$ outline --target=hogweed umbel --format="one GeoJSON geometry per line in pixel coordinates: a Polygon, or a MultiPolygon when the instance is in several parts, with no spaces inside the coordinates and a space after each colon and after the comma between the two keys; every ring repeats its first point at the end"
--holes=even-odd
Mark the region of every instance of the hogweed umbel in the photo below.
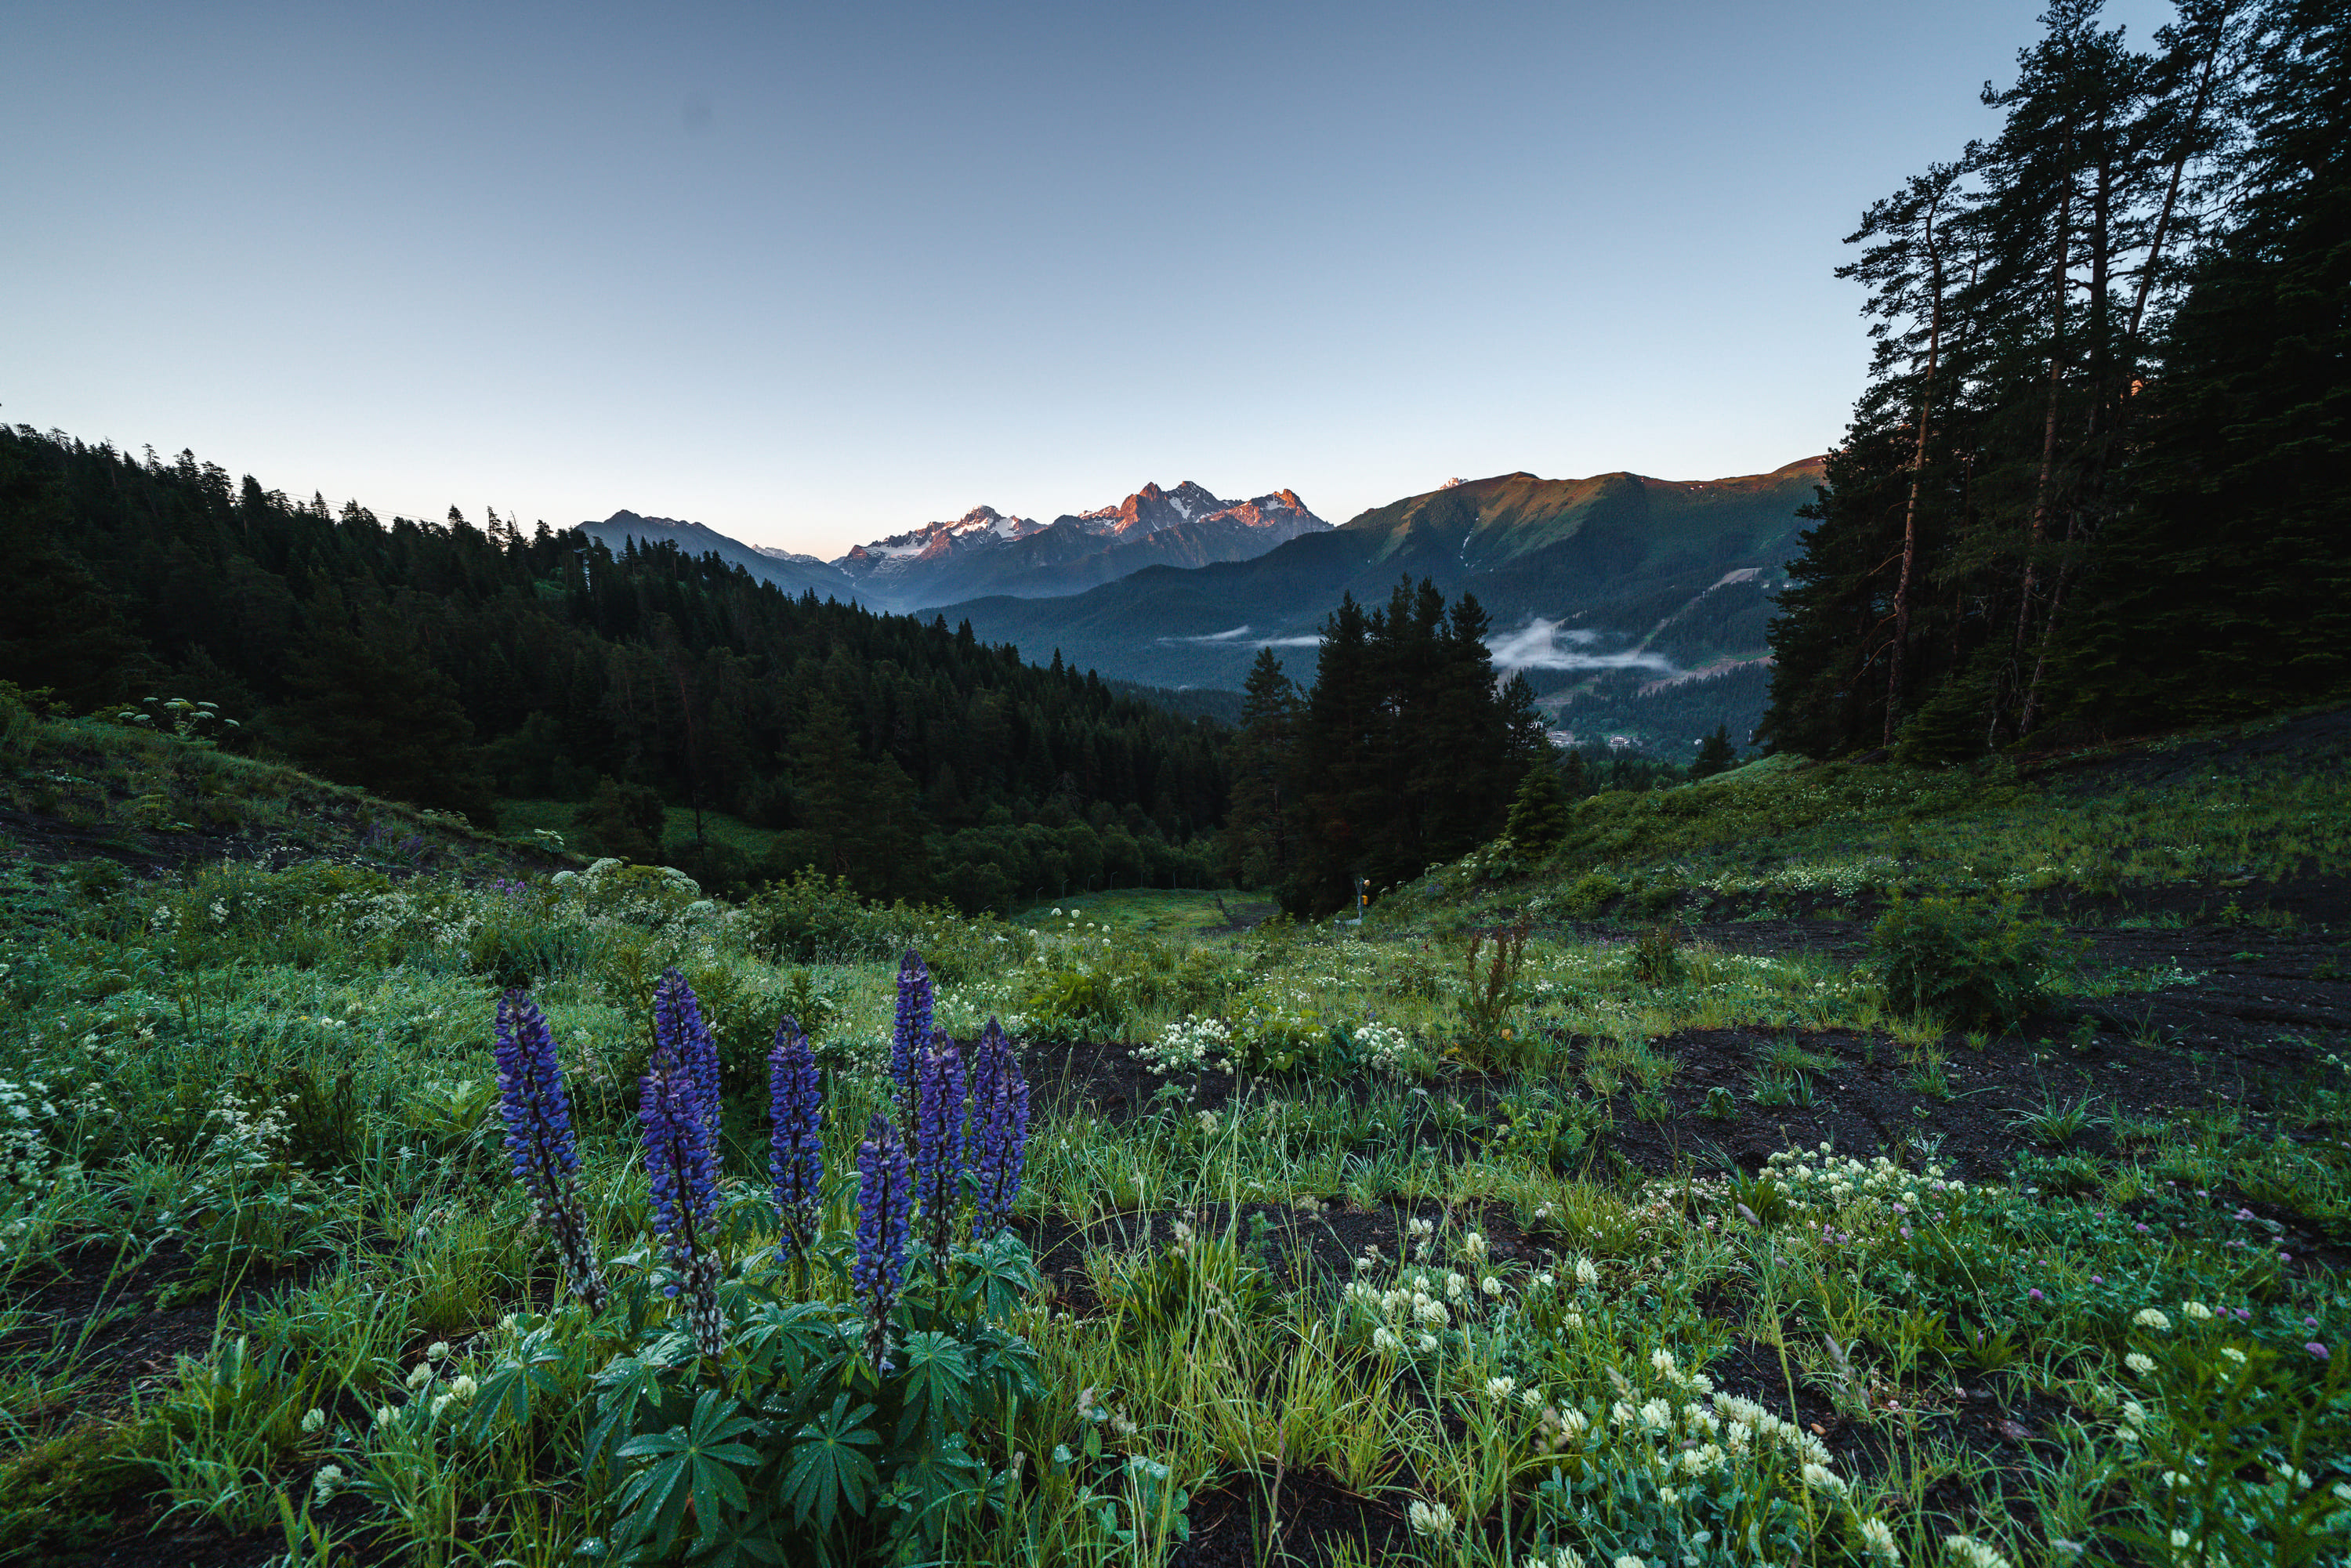
{"type": "Polygon", "coordinates": [[[535,1218],[555,1246],[572,1291],[593,1312],[601,1312],[606,1294],[577,1190],[579,1162],[569,1100],[552,1032],[539,1009],[522,991],[510,989],[502,996],[497,1010],[494,1049],[507,1152],[513,1172],[532,1199],[535,1218]]]}

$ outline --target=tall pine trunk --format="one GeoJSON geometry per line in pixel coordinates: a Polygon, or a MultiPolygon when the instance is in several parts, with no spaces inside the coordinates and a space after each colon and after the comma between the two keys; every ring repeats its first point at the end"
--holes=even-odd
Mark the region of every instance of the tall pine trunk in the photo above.
{"type": "Polygon", "coordinates": [[[2073,193],[2072,140],[2069,136],[2060,161],[2064,167],[2064,184],[2057,212],[2054,256],[2051,275],[2051,328],[2043,442],[2020,587],[2020,601],[2011,659],[2021,659],[2031,629],[2040,558],[2046,534],[2049,506],[2053,484],[2062,384],[2066,345],[2064,337],[2071,256],[2071,227],[2073,193]]]}
{"type": "Polygon", "coordinates": [[[1924,217],[1924,243],[1928,259],[1930,298],[1928,347],[1917,418],[1917,434],[1905,512],[1901,557],[1895,599],[1894,633],[1891,650],[1883,738],[1884,744],[1892,744],[1904,695],[1917,555],[1917,515],[1928,451],[1945,308],[1944,274],[1940,245],[1936,227],[1936,205],[1929,204],[1924,217]]]}

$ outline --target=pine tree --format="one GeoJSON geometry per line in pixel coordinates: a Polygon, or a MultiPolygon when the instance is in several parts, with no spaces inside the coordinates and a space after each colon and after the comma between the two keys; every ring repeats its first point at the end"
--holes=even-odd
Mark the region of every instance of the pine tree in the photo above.
{"type": "MultiPolygon", "coordinates": [[[[2122,664],[2129,594],[2150,605],[2166,591],[2124,581],[2201,573],[2224,595],[2235,563],[2260,554],[2146,535],[2153,516],[2138,500],[2174,437],[2149,421],[2181,410],[2172,349],[2159,371],[2149,356],[2180,296],[2181,262],[2210,202],[2231,185],[2248,0],[2182,0],[2179,20],[2141,53],[2100,22],[2098,0],[2054,0],[2009,87],[1986,89],[1983,101],[2002,115],[1998,133],[1870,209],[1854,240],[1869,247],[1841,274],[1868,285],[1877,352],[1844,442],[1834,454],[1773,628],[1772,701],[1759,734],[1773,747],[1830,756],[1901,737],[1906,756],[1954,758],[2102,710],[2091,686],[2133,676],[2122,664]]],[[[2281,40],[2311,34],[2328,12],[2301,0],[2280,0],[2263,24],[2281,40]]],[[[2202,459],[2198,475],[2200,517],[2225,501],[2202,459]]]]}
{"type": "Polygon", "coordinates": [[[1299,698],[1296,688],[1270,648],[1260,649],[1245,683],[1241,727],[1233,742],[1233,782],[1224,846],[1228,873],[1238,886],[1252,887],[1280,886],[1290,873],[1288,789],[1296,761],[1299,698]]]}
{"type": "Polygon", "coordinates": [[[2072,692],[2067,711],[2104,730],[2231,717],[2351,691],[2351,169],[2342,152],[2351,142],[2351,24],[2337,6],[2296,0],[2273,7],[2246,119],[2253,132],[2238,162],[2242,185],[2238,225],[2198,259],[2147,395],[2136,455],[2137,503],[2113,528],[2079,632],[2059,660],[2072,692]]]}
{"type": "Polygon", "coordinates": [[[1504,831],[1512,846],[1522,855],[1538,859],[1565,838],[1570,825],[1570,803],[1557,769],[1544,764],[1529,768],[1512,800],[1504,831]]]}
{"type": "Polygon", "coordinates": [[[1700,742],[1698,754],[1689,769],[1689,777],[1693,781],[1713,777],[1728,770],[1736,765],[1736,748],[1729,737],[1727,725],[1718,725],[1715,731],[1700,742]]]}

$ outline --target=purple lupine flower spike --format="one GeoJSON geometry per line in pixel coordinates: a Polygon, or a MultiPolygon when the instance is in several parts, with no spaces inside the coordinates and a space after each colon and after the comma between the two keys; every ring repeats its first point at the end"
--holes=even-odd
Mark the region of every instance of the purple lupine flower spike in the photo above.
{"type": "Polygon", "coordinates": [[[891,1074],[902,1106],[911,1099],[914,1079],[921,1052],[930,1043],[934,1023],[934,988],[927,969],[918,954],[910,949],[903,956],[898,975],[898,998],[892,1044],[891,1074]]]}
{"type": "Polygon", "coordinates": [[[601,1311],[606,1295],[577,1190],[579,1164],[569,1102],[552,1033],[539,1009],[522,991],[509,989],[498,1005],[494,1048],[507,1152],[514,1174],[531,1197],[536,1218],[554,1244],[572,1291],[594,1312],[601,1311]]]}
{"type": "Polygon", "coordinates": [[[967,1075],[957,1046],[944,1030],[935,1030],[930,1045],[922,1054],[917,1071],[914,1163],[915,1197],[921,1204],[935,1264],[944,1264],[948,1244],[951,1218],[960,1200],[967,1075]]]}
{"type": "Polygon", "coordinates": [[[808,1038],[792,1017],[786,1015],[779,1024],[769,1059],[771,1126],[770,1171],[781,1228],[781,1252],[787,1258],[803,1255],[815,1239],[822,1176],[821,1090],[818,1066],[808,1038]]]}
{"type": "Polygon", "coordinates": [[[911,1173],[904,1143],[892,1118],[877,1111],[856,1155],[860,1180],[855,1255],[852,1269],[852,1284],[868,1316],[867,1354],[879,1364],[886,1345],[888,1322],[903,1282],[911,1201],[911,1173]]]}
{"type": "Polygon", "coordinates": [[[665,1077],[681,1076],[692,1086],[715,1133],[720,1108],[719,1062],[716,1042],[702,1016],[694,991],[681,972],[674,967],[664,970],[654,995],[654,1047],[648,1071],[665,1077]]]}
{"type": "Polygon", "coordinates": [[[644,1155],[652,1189],[653,1223],[671,1266],[685,1281],[688,1322],[701,1353],[715,1359],[724,1348],[724,1334],[716,1293],[719,1267],[715,1249],[717,1126],[714,1116],[705,1115],[701,1090],[681,1069],[674,1077],[649,1071],[642,1080],[639,1108],[644,1155]]]}
{"type": "Polygon", "coordinates": [[[970,1145],[976,1190],[973,1238],[982,1241],[993,1236],[1008,1223],[1025,1170],[1025,1143],[1029,1129],[1029,1095],[1014,1046],[995,1019],[988,1019],[977,1048],[970,1145]]]}

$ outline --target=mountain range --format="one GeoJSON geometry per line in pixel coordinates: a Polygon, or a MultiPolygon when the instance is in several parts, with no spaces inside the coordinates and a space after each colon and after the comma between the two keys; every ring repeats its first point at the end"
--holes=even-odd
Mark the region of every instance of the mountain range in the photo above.
{"type": "Polygon", "coordinates": [[[1033,661],[1052,653],[1109,678],[1159,687],[1237,689],[1259,648],[1273,648],[1297,679],[1308,684],[1320,625],[1343,592],[1381,604],[1400,579],[1429,579],[1448,595],[1474,592],[1488,612],[1497,666],[1527,673],[1562,737],[1673,752],[1720,721],[1742,742],[1761,711],[1768,675],[1768,624],[1825,460],[1813,456],[1761,475],[1680,482],[1617,471],[1580,479],[1545,479],[1525,472],[1458,481],[1366,511],[1333,528],[1287,489],[1243,502],[1226,502],[1189,481],[1169,491],[1148,484],[1117,506],[1040,523],[985,507],[854,549],[833,562],[747,546],[701,526],[622,512],[584,529],[617,549],[624,538],[667,539],[694,554],[712,552],[785,588],[969,622],[984,642],[1015,643],[1033,661]]]}
{"type": "Polygon", "coordinates": [[[1620,472],[1577,479],[1545,479],[1522,472],[1452,484],[1364,512],[1337,528],[1297,538],[1251,559],[1181,570],[1155,566],[1066,598],[1045,601],[987,597],[944,606],[948,621],[968,620],[983,640],[1017,643],[1032,659],[1058,647],[1064,658],[1121,678],[1160,686],[1237,686],[1259,647],[1273,647],[1296,678],[1311,681],[1311,652],[1322,620],[1343,592],[1381,604],[1400,579],[1430,579],[1448,595],[1472,591],[1489,613],[1496,664],[1527,672],[1564,734],[1604,740],[1612,729],[1658,750],[1687,744],[1675,731],[1700,719],[1730,724],[1740,739],[1759,713],[1772,601],[1802,524],[1796,514],[1823,478],[1823,458],[1811,457],[1762,475],[1679,482],[1620,472]]]}
{"type": "Polygon", "coordinates": [[[618,551],[628,539],[671,542],[691,556],[712,553],[796,594],[805,590],[886,611],[906,612],[982,596],[1043,598],[1071,595],[1155,566],[1185,568],[1248,559],[1300,536],[1332,529],[1288,488],[1238,502],[1222,499],[1189,480],[1169,491],[1150,482],[1118,504],[1040,523],[981,506],[951,521],[939,521],[852,549],[834,561],[743,543],[700,524],[621,511],[601,521],[580,524],[581,531],[618,551]]]}

